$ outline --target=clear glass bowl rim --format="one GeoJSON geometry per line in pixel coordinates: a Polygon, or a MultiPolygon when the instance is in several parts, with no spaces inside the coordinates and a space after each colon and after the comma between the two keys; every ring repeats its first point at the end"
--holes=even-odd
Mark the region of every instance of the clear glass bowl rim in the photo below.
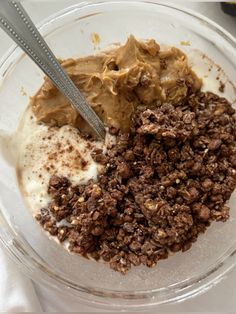
{"type": "MultiPolygon", "coordinates": [[[[31,256],[25,247],[23,242],[15,237],[14,233],[3,216],[0,208],[0,220],[4,228],[2,226],[0,241],[8,252],[10,256],[19,266],[22,271],[28,276],[37,282],[55,288],[60,291],[64,288],[69,289],[70,293],[80,297],[86,303],[101,307],[118,309],[125,308],[129,308],[135,310],[139,310],[160,304],[181,301],[202,293],[206,291],[224,278],[226,274],[236,265],[236,243],[211,267],[204,272],[196,276],[176,284],[159,289],[140,291],[127,291],[105,290],[97,290],[90,287],[83,287],[67,280],[54,273],[50,269],[46,269],[44,265],[39,263],[33,256],[31,256]],[[138,300],[142,300],[142,304],[137,304],[138,300]]],[[[48,17],[38,24],[38,28],[43,32],[47,25],[74,10],[106,4],[112,6],[112,4],[150,4],[176,10],[194,18],[203,23],[225,39],[236,50],[236,40],[232,35],[217,24],[204,16],[189,9],[186,9],[174,4],[166,4],[162,2],[142,1],[135,0],[127,1],[125,0],[111,1],[89,0],[78,3],[62,10],[48,17]]],[[[12,58],[19,60],[23,53],[18,47],[14,46],[0,59],[0,70],[3,74],[3,79],[13,65],[7,61],[12,58]]]]}

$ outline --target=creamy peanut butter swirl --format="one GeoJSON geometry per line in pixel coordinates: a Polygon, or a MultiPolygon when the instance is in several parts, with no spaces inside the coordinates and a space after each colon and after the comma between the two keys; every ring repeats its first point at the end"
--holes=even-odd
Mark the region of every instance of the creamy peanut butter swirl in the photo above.
{"type": "MultiPolygon", "coordinates": [[[[130,36],[125,45],[97,55],[80,58],[75,60],[71,59],[64,60],[62,64],[74,82],[83,93],[92,107],[105,124],[119,128],[125,131],[129,130],[131,115],[138,105],[143,104],[151,108],[166,102],[176,103],[184,100],[187,95],[190,91],[195,92],[201,88],[201,81],[191,69],[188,64],[187,56],[183,52],[176,48],[172,48],[162,51],[155,40],[141,41],[136,40],[134,36],[130,36]]],[[[38,122],[43,122],[48,125],[55,126],[71,125],[85,131],[89,131],[89,128],[77,112],[51,82],[48,78],[45,78],[45,82],[38,92],[31,100],[31,106],[38,122]]]]}

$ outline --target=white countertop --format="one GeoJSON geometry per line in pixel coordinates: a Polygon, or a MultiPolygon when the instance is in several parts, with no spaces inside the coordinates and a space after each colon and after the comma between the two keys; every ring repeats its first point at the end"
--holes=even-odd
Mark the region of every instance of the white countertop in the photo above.
{"type": "MultiPolygon", "coordinates": [[[[190,9],[194,10],[208,17],[218,23],[236,37],[236,18],[230,16],[223,13],[220,7],[220,3],[216,2],[203,2],[181,1],[175,1],[179,3],[178,4],[190,9]]],[[[72,5],[81,2],[78,0],[24,0],[23,3],[25,7],[30,14],[34,22],[36,23],[42,20],[48,16],[70,5],[72,5]]],[[[2,30],[0,30],[0,37],[1,41],[0,48],[0,57],[4,54],[7,49],[12,45],[12,42],[2,30]]],[[[154,2],[156,0],[151,0],[154,2]]]]}
{"type": "MultiPolygon", "coordinates": [[[[223,281],[206,293],[202,295],[179,304],[165,305],[158,307],[158,311],[173,312],[234,312],[236,308],[236,292],[235,288],[236,284],[236,267],[223,281]]],[[[181,5],[197,11],[207,16],[218,23],[236,37],[236,19],[225,14],[221,11],[219,3],[209,2],[196,2],[182,1],[181,5]]],[[[40,287],[35,285],[37,293],[41,303],[41,305],[45,311],[65,311],[88,312],[90,308],[80,305],[79,300],[76,300],[72,297],[67,299],[67,302],[61,300],[60,296],[55,294],[54,296],[46,288],[40,287]]],[[[28,0],[23,3],[35,22],[38,22],[53,13],[65,7],[80,2],[77,0],[44,1],[28,0]]],[[[0,58],[12,44],[12,41],[0,29],[0,58]]]]}

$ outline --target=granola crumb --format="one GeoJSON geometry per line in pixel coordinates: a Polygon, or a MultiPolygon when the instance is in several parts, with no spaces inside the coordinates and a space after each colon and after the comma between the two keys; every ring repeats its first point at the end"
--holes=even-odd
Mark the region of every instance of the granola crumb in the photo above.
{"type": "Polygon", "coordinates": [[[225,89],[225,84],[221,81],[219,81],[219,92],[224,93],[225,89]]]}

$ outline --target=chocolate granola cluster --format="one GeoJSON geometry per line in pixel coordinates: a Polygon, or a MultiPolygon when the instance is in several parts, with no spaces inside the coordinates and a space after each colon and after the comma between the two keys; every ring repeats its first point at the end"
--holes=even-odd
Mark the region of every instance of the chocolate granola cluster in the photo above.
{"type": "Polygon", "coordinates": [[[109,262],[111,268],[124,273],[133,265],[137,266],[143,264],[152,267],[161,259],[167,258],[170,251],[174,252],[188,250],[201,232],[202,234],[212,221],[226,221],[230,215],[227,203],[236,185],[236,157],[235,152],[236,124],[235,111],[227,100],[211,93],[200,93],[196,95],[191,95],[185,103],[177,105],[165,104],[152,110],[141,107],[133,114],[130,134],[125,134],[114,129],[110,131],[117,136],[117,144],[104,154],[99,149],[93,152],[94,160],[104,165],[104,169],[96,182],[90,181],[85,185],[73,186],[66,178],[52,177],[49,184],[48,191],[53,201],[35,217],[44,228],[62,242],[66,240],[69,242],[69,250],[87,256],[109,262]]]}

